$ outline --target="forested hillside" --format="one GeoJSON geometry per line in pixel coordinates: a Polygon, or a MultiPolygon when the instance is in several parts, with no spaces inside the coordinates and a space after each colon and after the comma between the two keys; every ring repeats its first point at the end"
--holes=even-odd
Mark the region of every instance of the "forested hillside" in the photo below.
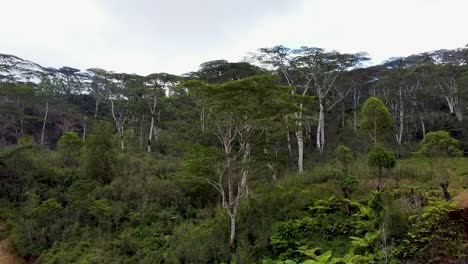
{"type": "Polygon", "coordinates": [[[291,48],[277,46],[255,50],[244,62],[212,61],[202,63],[198,70],[182,75],[159,73],[143,76],[97,69],[50,68],[10,55],[0,55],[0,238],[17,255],[17,262],[32,263],[250,263],[468,263],[468,161],[463,157],[468,148],[468,124],[464,115],[468,108],[468,48],[432,51],[401,58],[392,58],[379,65],[371,65],[366,53],[349,54],[312,47],[291,48]]]}

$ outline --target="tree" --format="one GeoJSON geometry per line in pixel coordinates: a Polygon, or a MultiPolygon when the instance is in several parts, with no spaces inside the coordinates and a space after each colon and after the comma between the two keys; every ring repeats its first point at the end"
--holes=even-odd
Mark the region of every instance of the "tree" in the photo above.
{"type": "Polygon", "coordinates": [[[338,103],[342,101],[350,90],[344,91],[336,89],[335,83],[339,76],[346,70],[359,66],[361,62],[367,60],[363,53],[351,54],[342,54],[336,51],[328,52],[322,49],[313,47],[301,47],[300,49],[294,50],[295,56],[293,60],[293,65],[300,73],[304,79],[302,85],[304,88],[303,96],[311,88],[315,90],[315,96],[318,102],[319,109],[318,116],[318,122],[316,138],[317,147],[320,153],[323,153],[325,142],[325,112],[331,110],[338,103]],[[338,96],[330,102],[329,96],[334,90],[338,96]]]}
{"type": "MultiPolygon", "coordinates": [[[[271,48],[261,48],[255,58],[259,62],[276,71],[278,74],[290,89],[290,94],[292,95],[301,94],[302,96],[306,96],[308,89],[300,89],[299,85],[296,82],[297,72],[293,65],[292,66],[294,57],[292,50],[282,45],[278,45],[271,48]]],[[[303,161],[304,159],[304,122],[305,118],[303,108],[304,110],[304,102],[298,102],[296,110],[294,113],[295,131],[298,149],[297,162],[299,173],[303,173],[304,169],[303,161]]],[[[292,151],[290,135],[290,131],[288,128],[287,133],[287,140],[289,156],[292,157],[292,151]]]]}
{"type": "Polygon", "coordinates": [[[120,147],[122,151],[125,149],[124,139],[125,137],[125,126],[133,114],[134,98],[135,95],[134,90],[129,89],[138,81],[139,77],[135,75],[120,74],[115,76],[119,82],[115,84],[111,84],[108,90],[108,97],[110,101],[111,105],[111,113],[119,136],[120,142],[120,147]]]}
{"type": "Polygon", "coordinates": [[[230,231],[229,246],[234,250],[236,243],[236,222],[239,204],[248,195],[248,183],[251,170],[250,161],[254,147],[261,143],[270,122],[276,122],[281,119],[288,110],[288,102],[284,99],[287,94],[287,87],[275,85],[276,80],[271,76],[266,76],[256,76],[236,81],[232,81],[217,85],[207,85],[198,81],[192,81],[184,84],[189,87],[196,97],[201,98],[197,102],[208,111],[207,116],[208,124],[211,131],[218,139],[224,155],[222,165],[217,168],[218,180],[205,179],[220,193],[222,200],[222,205],[230,219],[230,231]]]}
{"type": "Polygon", "coordinates": [[[165,73],[161,73],[159,74],[152,74],[146,77],[146,80],[142,82],[136,87],[139,98],[147,107],[147,112],[150,117],[150,123],[148,137],[147,152],[151,152],[153,139],[157,134],[157,128],[155,125],[156,116],[160,107],[160,102],[162,97],[164,97],[166,92],[170,90],[178,84],[178,77],[176,76],[165,73]]]}
{"type": "Polygon", "coordinates": [[[104,184],[109,183],[113,177],[115,158],[115,151],[113,146],[112,131],[108,123],[101,121],[95,122],[94,128],[88,139],[84,145],[82,156],[84,173],[92,179],[104,184]]]}
{"type": "Polygon", "coordinates": [[[457,157],[462,156],[462,152],[460,149],[460,145],[458,141],[454,138],[446,131],[436,131],[427,133],[424,138],[421,142],[419,152],[424,157],[428,158],[432,166],[435,162],[439,169],[438,180],[443,192],[444,198],[449,201],[452,197],[448,191],[449,184],[448,179],[449,174],[448,173],[449,165],[448,159],[452,157],[457,157]]]}
{"type": "Polygon", "coordinates": [[[109,86],[110,81],[109,78],[109,73],[101,69],[93,68],[95,69],[90,69],[88,70],[95,74],[92,76],[91,81],[89,88],[90,88],[90,93],[94,98],[95,101],[94,118],[97,118],[100,104],[105,98],[106,94],[106,86],[109,86]]]}
{"type": "Polygon", "coordinates": [[[375,97],[370,97],[366,101],[361,109],[361,129],[366,130],[374,142],[376,145],[384,130],[392,125],[392,118],[390,113],[387,108],[382,102],[382,101],[375,97]]]}
{"type": "Polygon", "coordinates": [[[214,60],[212,61],[205,62],[200,65],[200,69],[196,72],[193,72],[189,74],[190,77],[198,79],[210,84],[219,84],[225,82],[234,80],[238,80],[257,75],[265,74],[266,71],[258,67],[247,62],[229,62],[225,60],[214,60]]]}
{"type": "Polygon", "coordinates": [[[39,84],[39,93],[41,97],[45,104],[45,106],[42,129],[40,141],[40,146],[44,146],[44,142],[45,130],[49,111],[49,103],[51,99],[60,89],[60,85],[52,82],[47,76],[44,76],[39,84]]]}
{"type": "Polygon", "coordinates": [[[396,158],[394,154],[390,151],[385,148],[382,144],[376,142],[371,149],[368,154],[368,163],[370,167],[376,167],[378,170],[378,177],[377,190],[381,192],[383,185],[382,181],[383,173],[383,168],[388,168],[386,169],[394,168],[396,164],[396,158]]]}
{"type": "Polygon", "coordinates": [[[25,121],[36,118],[24,112],[27,106],[28,107],[35,104],[35,94],[33,88],[26,85],[13,83],[0,83],[0,146],[8,145],[8,143],[16,141],[20,137],[24,135],[25,131],[25,121]]]}
{"type": "MultiPolygon", "coordinates": [[[[343,194],[344,198],[350,200],[351,198],[352,192],[356,189],[358,182],[356,177],[350,174],[349,165],[354,159],[352,151],[348,147],[344,145],[339,145],[335,150],[336,158],[338,163],[341,168],[341,173],[339,181],[343,194]]],[[[347,213],[351,213],[350,203],[346,201],[345,206],[347,213]]]]}
{"type": "Polygon", "coordinates": [[[76,132],[65,132],[59,140],[58,143],[58,147],[60,152],[62,156],[63,161],[65,165],[69,166],[73,165],[77,165],[79,155],[82,142],[79,136],[76,132]]]}

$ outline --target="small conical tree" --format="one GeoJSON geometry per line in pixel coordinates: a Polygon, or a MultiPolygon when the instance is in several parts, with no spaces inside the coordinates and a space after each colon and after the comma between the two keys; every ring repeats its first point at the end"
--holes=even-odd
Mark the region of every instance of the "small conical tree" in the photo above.
{"type": "Polygon", "coordinates": [[[368,163],[370,167],[377,168],[378,172],[378,177],[377,190],[381,192],[383,185],[382,181],[383,175],[383,169],[385,168],[389,169],[395,167],[396,163],[396,158],[394,154],[390,151],[385,148],[382,144],[378,143],[371,148],[368,154],[368,163]]]}
{"type": "Polygon", "coordinates": [[[387,128],[391,126],[393,121],[391,115],[389,111],[382,101],[375,97],[371,97],[367,99],[362,108],[360,113],[361,117],[361,122],[360,126],[363,130],[367,131],[374,142],[375,145],[380,138],[383,131],[387,128]]]}
{"type": "MultiPolygon", "coordinates": [[[[340,175],[339,182],[344,198],[350,200],[353,192],[356,188],[358,184],[357,178],[349,172],[349,165],[354,159],[352,151],[348,147],[344,145],[340,145],[335,149],[335,153],[338,165],[341,167],[341,171],[340,175]]],[[[348,213],[351,213],[351,207],[349,202],[345,202],[345,208],[348,213]]]]}

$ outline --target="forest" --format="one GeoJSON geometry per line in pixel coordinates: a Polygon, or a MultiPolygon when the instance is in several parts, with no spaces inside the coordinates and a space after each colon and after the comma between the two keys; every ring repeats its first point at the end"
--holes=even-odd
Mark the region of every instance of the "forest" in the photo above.
{"type": "Polygon", "coordinates": [[[84,71],[67,67],[57,69],[35,66],[38,70],[25,69],[26,61],[11,55],[0,55],[0,259],[6,263],[236,263],[287,264],[414,263],[468,263],[468,164],[465,154],[468,149],[468,124],[464,115],[468,107],[468,47],[430,51],[405,57],[391,58],[378,65],[370,64],[367,53],[345,53],[313,47],[292,48],[280,45],[252,51],[244,61],[215,60],[202,63],[196,71],[180,75],[157,73],[146,76],[113,72],[95,68],[84,71]],[[17,79],[18,71],[26,75],[17,79]]]}

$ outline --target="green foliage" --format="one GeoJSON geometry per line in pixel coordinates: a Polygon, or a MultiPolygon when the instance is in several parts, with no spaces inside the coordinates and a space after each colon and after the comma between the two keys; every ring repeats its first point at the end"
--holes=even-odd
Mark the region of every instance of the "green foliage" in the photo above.
{"type": "Polygon", "coordinates": [[[468,187],[468,163],[460,156],[467,143],[467,125],[448,112],[446,96],[457,96],[457,111],[465,107],[467,67],[459,63],[461,58],[466,61],[466,51],[443,51],[392,61],[385,65],[368,68],[355,67],[364,59],[363,54],[343,54],[306,47],[294,50],[280,46],[261,50],[260,62],[272,66],[273,74],[248,63],[231,63],[221,60],[204,63],[198,71],[182,77],[161,73],[142,76],[92,69],[91,93],[80,93],[84,87],[74,81],[73,69],[60,69],[69,79],[60,81],[44,77],[39,85],[0,84],[0,163],[0,218],[7,223],[0,235],[11,239],[19,254],[36,263],[218,263],[346,263],[462,263],[467,247],[463,228],[466,224],[466,213],[454,204],[442,202],[434,189],[439,187],[428,179],[444,176],[443,188],[448,189],[448,178],[454,193],[463,193],[468,187]],[[385,95],[389,106],[402,99],[405,107],[404,140],[400,146],[388,141],[386,145],[374,144],[366,160],[368,132],[377,143],[382,143],[387,129],[393,124],[389,111],[379,99],[372,97],[362,106],[360,126],[365,134],[355,130],[357,111],[369,93],[368,88],[385,95]],[[308,95],[312,85],[334,86],[320,97],[323,104],[338,111],[327,111],[327,145],[320,154],[316,152],[313,133],[316,98],[308,95]],[[304,128],[305,172],[295,174],[296,152],[294,132],[304,128]],[[230,228],[225,208],[237,204],[237,247],[231,250],[227,242],[230,228]],[[379,169],[379,180],[388,168],[387,191],[374,191],[369,166],[379,169]],[[415,151],[425,129],[443,129],[451,132],[429,132],[420,144],[419,154],[429,159],[403,159],[397,163],[391,148],[405,158],[415,151]],[[243,171],[248,171],[245,195],[222,206],[221,192],[227,198],[236,196],[243,171]],[[46,104],[49,110],[46,125],[47,144],[40,148],[32,147],[41,133],[46,104]],[[125,151],[117,152],[115,129],[104,120],[118,122],[119,136],[127,142],[125,151]],[[62,131],[69,129],[85,132],[83,117],[86,121],[86,144],[75,133],[62,131]],[[227,178],[226,158],[233,162],[231,184],[227,178]],[[444,94],[444,90],[458,84],[457,94],[444,94]],[[434,53],[445,65],[433,65],[434,53]],[[176,86],[185,77],[196,78],[176,86]],[[403,86],[402,97],[394,95],[403,86]],[[443,170],[433,170],[434,165],[439,165],[443,170]],[[155,130],[150,129],[152,116],[155,130]],[[348,90],[355,96],[345,96],[348,90]],[[149,140],[149,131],[155,132],[149,140]]]}
{"type": "Polygon", "coordinates": [[[77,165],[80,153],[80,149],[82,145],[82,142],[80,138],[76,132],[65,132],[59,140],[57,144],[61,155],[63,160],[63,163],[68,166],[75,165],[77,165]]]}
{"type": "Polygon", "coordinates": [[[424,139],[420,142],[420,146],[419,153],[425,157],[434,158],[441,158],[458,157],[463,155],[460,149],[460,143],[455,139],[446,131],[436,131],[434,132],[430,132],[425,135],[424,139]]]}
{"type": "Polygon", "coordinates": [[[336,157],[338,161],[342,166],[346,168],[349,163],[354,159],[352,151],[346,146],[344,145],[339,145],[335,150],[336,157]]]}
{"type": "Polygon", "coordinates": [[[386,168],[394,168],[396,164],[396,158],[394,154],[390,151],[386,149],[383,145],[378,143],[379,144],[374,144],[368,154],[368,162],[369,166],[373,167],[386,168]]]}
{"type": "Polygon", "coordinates": [[[83,168],[86,175],[92,179],[102,183],[108,183],[113,179],[116,155],[112,138],[110,136],[110,127],[108,123],[102,123],[100,122],[95,125],[94,131],[89,136],[84,145],[82,157],[83,163],[83,168]]]}
{"type": "Polygon", "coordinates": [[[362,119],[360,125],[361,129],[367,131],[371,136],[375,143],[381,138],[383,132],[387,128],[391,126],[392,122],[392,117],[389,111],[382,101],[375,97],[368,98],[362,107],[360,114],[362,119]]]}
{"type": "Polygon", "coordinates": [[[461,215],[462,211],[455,202],[437,201],[426,207],[421,214],[411,217],[411,226],[401,245],[395,249],[395,253],[401,258],[409,259],[413,263],[440,263],[446,261],[455,261],[457,256],[466,244],[463,234],[463,225],[461,215]]]}

